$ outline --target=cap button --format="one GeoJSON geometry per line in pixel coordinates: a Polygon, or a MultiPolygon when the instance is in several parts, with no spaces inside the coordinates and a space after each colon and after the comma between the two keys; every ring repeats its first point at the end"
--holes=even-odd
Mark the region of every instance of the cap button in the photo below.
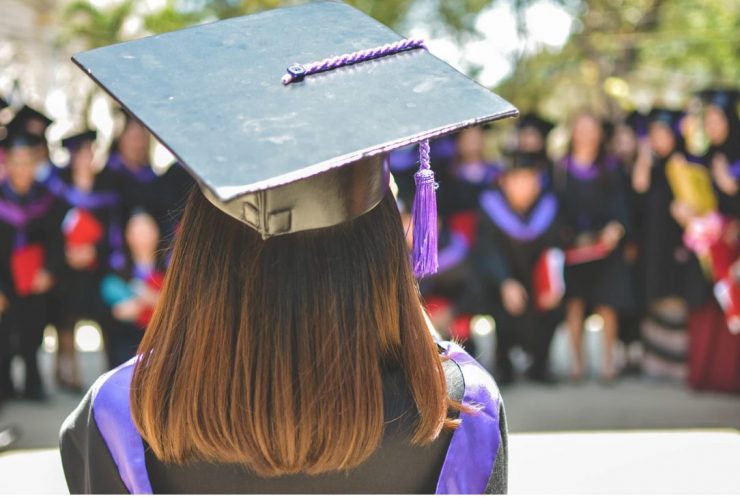
{"type": "Polygon", "coordinates": [[[291,65],[287,68],[287,72],[291,75],[293,81],[302,81],[306,75],[306,71],[303,65],[296,63],[291,65]]]}

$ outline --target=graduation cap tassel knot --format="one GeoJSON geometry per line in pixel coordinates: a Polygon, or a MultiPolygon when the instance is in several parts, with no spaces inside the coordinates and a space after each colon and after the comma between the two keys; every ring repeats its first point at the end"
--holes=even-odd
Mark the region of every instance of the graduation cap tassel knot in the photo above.
{"type": "Polygon", "coordinates": [[[413,39],[403,39],[395,42],[372,48],[332,57],[327,58],[320,61],[305,64],[295,63],[290,65],[287,69],[287,73],[283,76],[282,81],[284,85],[302,81],[308,76],[362,62],[400,53],[406,51],[421,48],[426,48],[424,40],[412,38],[413,39]]]}
{"type": "Polygon", "coordinates": [[[435,180],[435,176],[430,166],[430,147],[428,139],[419,143],[420,163],[420,169],[414,174],[416,189],[412,213],[413,225],[413,247],[412,260],[414,275],[419,278],[436,273],[438,266],[438,240],[436,193],[438,185],[435,180]]]}

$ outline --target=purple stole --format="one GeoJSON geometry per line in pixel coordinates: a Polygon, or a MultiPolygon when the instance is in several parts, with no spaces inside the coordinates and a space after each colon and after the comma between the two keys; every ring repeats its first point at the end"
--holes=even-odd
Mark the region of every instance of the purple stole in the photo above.
{"type": "Polygon", "coordinates": [[[438,273],[442,273],[458,265],[464,260],[468,253],[469,248],[467,240],[465,237],[453,231],[450,234],[450,242],[444,247],[439,249],[438,262],[438,273]]]}
{"type": "MultiPolygon", "coordinates": [[[[4,199],[0,199],[0,220],[16,229],[16,246],[23,246],[25,243],[25,230],[29,222],[41,217],[47,213],[55,200],[54,194],[47,192],[39,198],[25,205],[21,205],[12,201],[4,199]]],[[[12,190],[6,182],[2,187],[12,194],[12,190]]]]}
{"type": "Polygon", "coordinates": [[[558,209],[558,203],[554,194],[550,192],[542,195],[528,217],[525,221],[516,213],[512,211],[503,194],[497,190],[483,192],[480,197],[480,204],[489,219],[508,235],[513,238],[520,241],[532,241],[541,236],[554,222],[558,209]]]}
{"type": "MultiPolygon", "coordinates": [[[[501,439],[499,424],[500,395],[493,378],[463,349],[451,342],[440,342],[440,346],[445,349],[446,355],[461,367],[465,385],[462,403],[476,409],[471,413],[461,413],[461,426],[453,434],[438,480],[436,494],[480,494],[484,492],[494,466],[501,439]]],[[[144,443],[132,420],[129,399],[131,383],[136,357],[124,364],[100,377],[93,387],[93,416],[100,433],[117,467],[120,477],[131,494],[153,494],[146,466],[144,443]]]]}
{"type": "Polygon", "coordinates": [[[126,166],[118,153],[114,153],[109,157],[108,164],[105,166],[112,170],[127,176],[138,183],[152,183],[157,177],[156,173],[147,165],[142,166],[139,170],[133,171],[126,166]]]}

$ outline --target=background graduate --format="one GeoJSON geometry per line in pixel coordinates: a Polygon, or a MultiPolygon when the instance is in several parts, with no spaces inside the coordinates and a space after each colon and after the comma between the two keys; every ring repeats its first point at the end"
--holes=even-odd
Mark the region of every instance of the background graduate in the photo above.
{"type": "Polygon", "coordinates": [[[584,374],[582,334],[586,310],[593,310],[604,319],[604,347],[601,380],[612,381],[618,375],[614,362],[614,351],[618,330],[617,311],[631,306],[629,278],[621,250],[623,238],[628,228],[628,215],[622,174],[617,159],[607,154],[607,138],[602,122],[591,114],[582,112],[573,121],[570,150],[557,166],[554,179],[560,202],[563,232],[566,246],[566,318],[575,357],[571,376],[578,381],[584,374]]]}
{"type": "Polygon", "coordinates": [[[648,148],[640,150],[633,172],[633,185],[636,192],[642,194],[640,249],[639,267],[644,287],[642,291],[647,313],[642,328],[643,341],[646,349],[643,368],[646,373],[655,376],[668,376],[681,379],[685,376],[687,299],[689,295],[698,295],[697,300],[702,301],[706,293],[704,280],[693,256],[683,243],[684,227],[693,213],[690,207],[677,200],[669,181],[668,164],[673,159],[685,157],[684,139],[679,130],[679,123],[683,116],[680,111],[656,107],[648,115],[648,148]],[[692,274],[697,274],[700,286],[691,285],[692,274]]]}
{"type": "Polygon", "coordinates": [[[554,381],[548,369],[549,346],[556,327],[561,318],[560,303],[563,296],[562,277],[562,260],[557,197],[542,186],[542,173],[547,170],[548,163],[540,153],[512,152],[503,163],[506,167],[498,181],[498,187],[484,192],[480,197],[480,220],[475,260],[478,273],[484,282],[486,303],[491,307],[487,310],[496,320],[496,353],[497,381],[507,383],[514,379],[510,353],[513,346],[519,344],[531,355],[532,363],[526,375],[533,381],[549,383],[554,381]],[[561,259],[551,269],[560,283],[549,289],[539,288],[537,271],[543,258],[553,257],[561,259]]]}
{"type": "Polygon", "coordinates": [[[70,163],[59,175],[65,184],[61,196],[67,210],[61,227],[65,237],[65,269],[59,286],[62,299],[62,318],[57,332],[59,336],[56,372],[57,380],[62,387],[78,390],[81,386],[75,351],[73,334],[76,323],[83,319],[95,320],[100,326],[108,349],[108,337],[111,317],[103,303],[99,289],[102,275],[112,266],[118,266],[123,255],[123,242],[120,220],[120,197],[118,193],[115,175],[108,169],[100,169],[94,160],[93,146],[97,135],[92,129],[62,139],[62,144],[70,153],[70,163]]]}
{"type": "Polygon", "coordinates": [[[76,60],[162,140],[198,180],[183,216],[162,293],[135,359],[101,378],[62,427],[61,459],[71,492],[306,493],[478,493],[506,491],[507,444],[503,408],[494,380],[460,347],[448,342],[436,342],[425,318],[415,279],[436,271],[435,178],[428,164],[428,137],[517,113],[509,104],[371,18],[344,4],[323,1],[197,27],[76,55],[76,60]],[[405,142],[422,142],[414,214],[414,251],[410,262],[384,152],[405,142]],[[382,63],[355,64],[315,74],[291,63],[396,42],[381,53],[382,63]],[[152,63],[161,64],[173,92],[143,91],[159,86],[162,77],[150,70],[152,63]],[[431,74],[444,75],[424,92],[415,91],[431,74]],[[202,75],[222,71],[205,93],[202,75]],[[123,76],[118,61],[124,55],[132,64],[123,76]],[[239,39],[237,44],[210,43],[209,39],[239,39]],[[196,99],[166,99],[169,95],[199,95],[196,99]],[[285,30],[287,26],[311,26],[309,30],[285,30]]]}
{"type": "Polygon", "coordinates": [[[14,391],[10,376],[10,362],[17,354],[25,363],[25,377],[22,395],[27,399],[40,400],[45,397],[37,362],[37,351],[41,344],[44,329],[49,320],[49,296],[60,276],[63,263],[63,246],[61,232],[63,208],[55,196],[36,181],[39,138],[26,132],[21,122],[15,121],[8,126],[8,134],[2,145],[6,153],[7,178],[0,184],[0,271],[0,311],[2,315],[0,327],[9,347],[0,352],[0,388],[4,393],[12,395],[14,391]]]}

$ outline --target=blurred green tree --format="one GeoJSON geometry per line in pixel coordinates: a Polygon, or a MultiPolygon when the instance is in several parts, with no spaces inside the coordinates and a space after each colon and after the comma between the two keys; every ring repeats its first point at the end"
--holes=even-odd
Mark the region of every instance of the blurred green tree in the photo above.
{"type": "Polygon", "coordinates": [[[511,75],[497,87],[498,91],[524,109],[535,109],[557,119],[585,107],[612,116],[654,103],[671,106],[681,104],[691,92],[708,85],[738,86],[740,82],[740,3],[736,0],[607,0],[566,1],[561,3],[569,8],[575,19],[573,32],[565,46],[559,50],[542,49],[518,59],[511,75]]]}

